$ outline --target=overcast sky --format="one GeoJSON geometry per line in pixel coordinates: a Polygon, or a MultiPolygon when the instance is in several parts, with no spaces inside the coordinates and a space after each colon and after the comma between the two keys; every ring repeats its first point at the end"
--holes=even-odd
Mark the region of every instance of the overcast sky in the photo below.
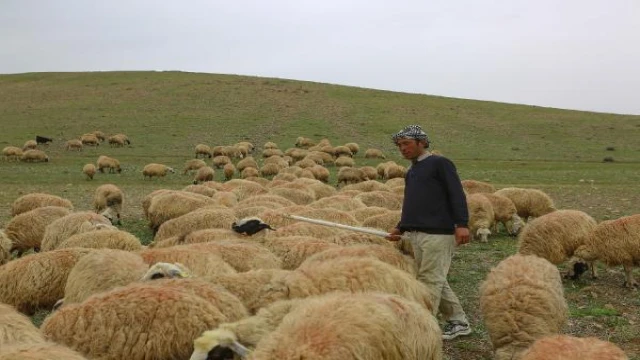
{"type": "Polygon", "coordinates": [[[59,71],[170,70],[264,76],[332,83],[406,92],[615,113],[640,114],[640,0],[299,0],[0,0],[0,73],[59,71]]]}

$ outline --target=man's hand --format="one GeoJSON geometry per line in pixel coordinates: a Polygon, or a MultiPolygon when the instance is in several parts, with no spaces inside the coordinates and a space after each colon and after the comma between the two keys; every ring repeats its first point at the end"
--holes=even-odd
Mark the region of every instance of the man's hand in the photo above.
{"type": "Polygon", "coordinates": [[[399,229],[395,228],[390,231],[388,236],[384,238],[390,241],[400,241],[401,239],[401,232],[399,229]]]}
{"type": "Polygon", "coordinates": [[[470,233],[468,228],[464,227],[456,227],[455,232],[455,240],[457,245],[462,245],[468,243],[470,239],[470,233]]]}

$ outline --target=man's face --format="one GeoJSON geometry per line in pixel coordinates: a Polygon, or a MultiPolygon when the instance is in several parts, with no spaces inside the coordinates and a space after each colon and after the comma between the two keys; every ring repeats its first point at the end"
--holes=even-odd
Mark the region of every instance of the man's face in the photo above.
{"type": "Polygon", "coordinates": [[[414,139],[400,138],[396,143],[401,153],[404,158],[410,160],[414,160],[418,158],[424,151],[425,143],[414,139]]]}

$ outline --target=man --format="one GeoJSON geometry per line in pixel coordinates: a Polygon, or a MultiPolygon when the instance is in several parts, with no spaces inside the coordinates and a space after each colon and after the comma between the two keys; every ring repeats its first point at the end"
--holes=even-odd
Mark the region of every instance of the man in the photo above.
{"type": "Polygon", "coordinates": [[[453,163],[445,157],[434,155],[428,150],[430,144],[426,133],[417,125],[410,125],[391,137],[403,156],[412,163],[407,172],[405,179],[405,188],[401,219],[396,228],[391,231],[387,239],[393,241],[399,241],[402,235],[411,242],[418,271],[417,279],[427,285],[434,293],[434,309],[438,309],[446,322],[443,331],[443,339],[447,340],[472,333],[469,323],[457,297],[448,284],[447,277],[455,245],[467,244],[469,239],[467,203],[458,174],[453,163]]]}

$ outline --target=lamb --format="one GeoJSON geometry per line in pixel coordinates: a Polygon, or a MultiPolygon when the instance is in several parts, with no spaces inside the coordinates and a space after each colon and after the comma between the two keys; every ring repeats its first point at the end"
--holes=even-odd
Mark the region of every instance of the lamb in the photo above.
{"type": "Polygon", "coordinates": [[[17,147],[12,146],[8,146],[4,148],[3,149],[3,155],[5,160],[10,161],[15,161],[19,160],[22,156],[23,154],[23,150],[17,147]]]}
{"type": "Polygon", "coordinates": [[[25,150],[20,159],[21,161],[26,162],[49,162],[49,158],[46,154],[46,153],[40,150],[34,149],[30,149],[32,150],[25,150]]]}
{"type": "Polygon", "coordinates": [[[43,334],[55,342],[67,345],[93,359],[114,360],[125,359],[134,360],[157,359],[186,359],[193,350],[192,342],[201,332],[215,327],[224,322],[236,321],[246,316],[247,312],[233,295],[221,288],[217,288],[196,279],[161,279],[152,281],[132,284],[103,293],[93,295],[81,303],[66,305],[55,312],[45,320],[41,327],[43,334]]]}
{"type": "Polygon", "coordinates": [[[195,148],[195,156],[197,159],[199,155],[203,155],[203,157],[207,156],[205,157],[211,158],[213,153],[212,152],[211,148],[207,145],[203,144],[197,144],[195,148]]]}
{"type": "Polygon", "coordinates": [[[79,247],[86,248],[91,248],[100,249],[104,248],[113,249],[118,249],[128,251],[138,251],[142,249],[142,245],[139,239],[134,235],[128,232],[115,229],[111,230],[105,230],[85,232],[73,235],[63,241],[58,245],[58,249],[79,247]]]}
{"type": "Polygon", "coordinates": [[[628,358],[622,350],[614,344],[594,337],[580,338],[564,335],[556,335],[541,338],[535,341],[522,355],[521,360],[545,360],[554,358],[565,360],[628,360],[628,358]]]}
{"type": "Polygon", "coordinates": [[[209,181],[213,181],[215,172],[213,168],[208,166],[203,167],[199,168],[195,176],[193,183],[196,184],[209,181]]]}
{"type": "Polygon", "coordinates": [[[86,176],[88,181],[89,180],[93,180],[93,178],[95,175],[97,170],[94,164],[90,163],[86,164],[85,164],[82,170],[82,171],[86,176]]]}
{"type": "Polygon", "coordinates": [[[497,234],[497,226],[498,222],[502,223],[507,231],[508,234],[514,236],[519,233],[524,224],[521,218],[517,214],[517,209],[511,200],[507,197],[491,193],[480,193],[490,201],[494,212],[493,232],[497,234]]]}
{"type": "Polygon", "coordinates": [[[112,229],[110,220],[103,216],[92,212],[87,211],[72,213],[55,220],[45,227],[45,229],[41,244],[41,251],[49,251],[55,249],[63,241],[75,234],[102,229],[112,229]]]}
{"type": "Polygon", "coordinates": [[[236,219],[232,209],[209,206],[194,210],[178,217],[165,221],[159,227],[154,239],[156,242],[173,236],[177,236],[197,230],[211,228],[219,228],[230,229],[232,224],[236,219]]]}
{"type": "Polygon", "coordinates": [[[29,140],[24,143],[22,150],[25,151],[32,149],[37,149],[37,142],[34,140],[29,140]]]}
{"type": "Polygon", "coordinates": [[[463,189],[469,194],[480,193],[493,193],[497,191],[494,186],[486,182],[479,181],[475,180],[463,180],[461,181],[463,189]]]}
{"type": "Polygon", "coordinates": [[[207,165],[203,160],[199,159],[190,159],[185,162],[184,170],[183,171],[183,175],[185,175],[189,172],[200,169],[201,168],[207,166],[207,165]]]}
{"type": "Polygon", "coordinates": [[[491,233],[490,229],[494,221],[495,215],[490,201],[486,197],[481,194],[472,194],[467,197],[467,202],[469,217],[468,226],[469,224],[469,232],[472,240],[479,237],[481,242],[485,243],[488,242],[488,237],[491,233]]]}
{"type": "Polygon", "coordinates": [[[370,148],[365,151],[365,158],[369,159],[372,158],[386,159],[386,157],[381,150],[372,148],[370,148]]]}
{"type": "Polygon", "coordinates": [[[124,200],[124,195],[121,189],[112,184],[105,184],[98,187],[94,192],[93,205],[95,212],[107,217],[114,224],[121,224],[121,213],[124,200]]]}
{"type": "Polygon", "coordinates": [[[495,192],[495,194],[505,196],[512,200],[517,209],[517,213],[523,220],[527,220],[530,217],[538,217],[547,214],[556,210],[552,199],[548,195],[541,191],[536,189],[512,188],[504,188],[495,192]]]}
{"type": "Polygon", "coordinates": [[[57,206],[64,207],[70,210],[73,210],[73,204],[68,200],[57,196],[44,193],[30,193],[20,197],[13,202],[11,208],[11,216],[16,216],[20,214],[40,207],[51,206],[57,206]]]}
{"type": "MultiPolygon", "coordinates": [[[[217,205],[216,200],[210,197],[193,193],[181,191],[172,191],[169,190],[159,193],[149,199],[149,204],[146,211],[147,217],[149,221],[149,227],[156,233],[161,225],[167,221],[179,217],[197,209],[207,206],[213,206],[217,205]]],[[[145,205],[143,203],[143,210],[145,205]]]]}
{"type": "Polygon", "coordinates": [[[72,140],[68,140],[65,144],[65,150],[70,151],[82,151],[83,147],[83,145],[81,141],[77,139],[70,139],[72,140]]]}
{"type": "MultiPolygon", "coordinates": [[[[597,227],[597,222],[590,216],[582,211],[574,210],[559,210],[539,217],[531,221],[526,225],[518,236],[519,246],[518,252],[523,255],[535,255],[545,259],[554,264],[559,264],[571,258],[579,247],[585,243],[586,239],[593,231],[597,227]]],[[[596,276],[594,263],[591,263],[592,275],[596,276]]]]}
{"type": "Polygon", "coordinates": [[[72,249],[64,249],[28,255],[12,261],[0,267],[0,303],[10,304],[23,314],[33,315],[38,308],[51,308],[58,300],[64,296],[64,287],[69,273],[77,261],[83,256],[94,250],[74,248],[72,249]]]}
{"type": "Polygon", "coordinates": [[[225,164],[223,168],[223,172],[225,181],[229,181],[229,180],[233,179],[234,176],[236,172],[237,171],[235,167],[232,163],[227,163],[229,164],[225,164]]]}
{"type": "Polygon", "coordinates": [[[353,184],[361,182],[366,181],[365,174],[359,169],[351,167],[341,167],[338,172],[338,178],[337,185],[339,186],[342,184],[346,185],[353,184]]]}
{"type": "Polygon", "coordinates": [[[104,173],[104,169],[108,169],[110,173],[121,173],[122,171],[119,160],[103,155],[101,155],[98,159],[96,163],[97,168],[100,173],[104,173]]]}
{"type": "Polygon", "coordinates": [[[64,207],[54,206],[44,206],[20,214],[12,218],[5,226],[5,233],[7,237],[11,242],[10,252],[17,251],[19,257],[26,251],[32,249],[36,252],[40,250],[46,227],[54,221],[70,214],[70,210],[64,207]]]}
{"type": "Polygon", "coordinates": [[[99,140],[95,134],[91,133],[86,133],[81,136],[80,139],[83,145],[92,146],[99,146],[99,140]]]}
{"type": "Polygon", "coordinates": [[[0,266],[10,261],[11,259],[11,253],[12,243],[10,239],[6,235],[4,231],[0,229],[0,266]]]}
{"type": "Polygon", "coordinates": [[[1,360],[6,347],[19,343],[26,344],[35,344],[45,342],[44,338],[38,329],[33,324],[29,318],[19,312],[12,306],[6,304],[0,303],[0,358],[1,360]]]}
{"type": "Polygon", "coordinates": [[[78,353],[64,346],[53,343],[43,341],[36,343],[19,343],[9,346],[3,347],[0,353],[0,360],[48,360],[53,359],[76,360],[88,360],[78,353]]]}
{"type": "Polygon", "coordinates": [[[436,320],[429,312],[416,303],[396,295],[377,293],[354,294],[340,292],[298,301],[279,302],[262,311],[255,316],[232,323],[221,324],[217,330],[209,331],[194,341],[194,352],[190,360],[198,360],[232,358],[229,349],[246,350],[245,344],[253,349],[247,358],[256,360],[279,359],[283,360],[304,359],[318,359],[337,360],[354,359],[421,360],[434,360],[442,358],[442,348],[441,333],[436,320]],[[225,357],[216,357],[216,353],[225,353],[225,357]]]}
{"type": "Polygon", "coordinates": [[[516,359],[520,358],[522,354],[536,339],[559,333],[567,319],[568,308],[564,297],[562,283],[558,269],[546,260],[532,255],[526,255],[515,254],[502,261],[488,274],[486,279],[480,286],[480,308],[485,325],[490,336],[497,360],[516,359]]]}
{"type": "Polygon", "coordinates": [[[629,287],[639,286],[632,274],[633,266],[640,263],[640,213],[635,215],[627,216],[612,220],[604,221],[598,224],[586,238],[584,244],[578,247],[574,253],[577,258],[587,261],[599,260],[603,262],[608,266],[622,265],[626,274],[625,279],[624,286],[629,287]]]}
{"type": "Polygon", "coordinates": [[[145,165],[142,171],[143,176],[146,180],[147,176],[150,179],[155,176],[156,177],[163,177],[167,175],[167,173],[175,173],[175,170],[172,168],[163,164],[154,163],[150,163],[145,165]]]}

